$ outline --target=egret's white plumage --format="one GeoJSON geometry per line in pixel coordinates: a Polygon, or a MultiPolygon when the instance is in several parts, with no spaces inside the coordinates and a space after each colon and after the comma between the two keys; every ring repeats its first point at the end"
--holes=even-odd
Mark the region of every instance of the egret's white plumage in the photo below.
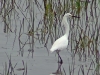
{"type": "Polygon", "coordinates": [[[53,44],[51,49],[49,50],[52,52],[56,50],[61,50],[65,48],[67,48],[68,42],[67,36],[65,35],[55,41],[54,44],[53,44]]]}
{"type": "Polygon", "coordinates": [[[64,25],[65,29],[65,35],[64,35],[55,41],[50,50],[52,52],[56,51],[57,50],[62,50],[66,48],[67,48],[68,43],[69,29],[69,25],[68,21],[69,17],[73,16],[69,13],[67,13],[63,16],[62,23],[60,24],[64,25]]]}

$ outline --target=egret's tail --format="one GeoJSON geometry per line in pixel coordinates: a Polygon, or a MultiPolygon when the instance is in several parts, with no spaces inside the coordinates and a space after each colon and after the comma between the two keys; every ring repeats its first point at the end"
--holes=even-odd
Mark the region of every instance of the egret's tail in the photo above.
{"type": "Polygon", "coordinates": [[[51,48],[50,50],[50,53],[54,52],[51,48]]]}

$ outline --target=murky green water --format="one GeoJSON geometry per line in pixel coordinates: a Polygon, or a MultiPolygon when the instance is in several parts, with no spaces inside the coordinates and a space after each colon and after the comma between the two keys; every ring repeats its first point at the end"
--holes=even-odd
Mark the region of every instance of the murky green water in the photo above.
{"type": "Polygon", "coordinates": [[[7,0],[9,1],[0,0],[0,26],[0,71],[1,75],[49,75],[53,73],[58,73],[61,75],[99,75],[100,73],[100,54],[99,56],[100,50],[100,24],[99,19],[100,21],[100,15],[99,17],[100,11],[100,1],[98,0],[90,0],[92,1],[86,0],[45,0],[41,1],[35,0],[23,0],[25,1],[20,0],[16,1],[17,0],[7,0]],[[61,25],[61,21],[63,16],[65,12],[69,12],[75,15],[80,17],[79,19],[75,18],[71,18],[70,21],[70,27],[69,44],[67,49],[63,50],[60,54],[63,60],[63,64],[60,68],[59,72],[56,70],[58,69],[57,56],[55,53],[50,53],[49,50],[50,49],[53,42],[58,38],[64,34],[64,29],[61,25]]]}

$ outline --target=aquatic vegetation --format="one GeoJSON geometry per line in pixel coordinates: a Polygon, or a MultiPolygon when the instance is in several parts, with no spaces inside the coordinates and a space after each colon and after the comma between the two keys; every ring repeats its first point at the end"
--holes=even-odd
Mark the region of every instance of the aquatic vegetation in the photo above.
{"type": "MultiPolygon", "coordinates": [[[[72,18],[72,21],[69,21],[71,30],[69,34],[69,45],[67,49],[67,50],[71,52],[72,56],[70,59],[73,62],[69,63],[69,74],[72,75],[77,72],[78,74],[82,74],[85,75],[85,73],[87,73],[86,75],[90,75],[90,73],[93,73],[93,75],[99,75],[100,73],[100,63],[99,65],[100,59],[99,53],[100,49],[100,25],[99,18],[100,18],[99,14],[100,6],[99,8],[100,2],[100,0],[40,0],[42,1],[34,0],[0,0],[0,19],[1,25],[0,27],[3,32],[3,34],[7,34],[7,44],[10,38],[12,38],[12,41],[9,42],[13,44],[11,50],[15,50],[16,45],[18,49],[19,56],[24,57],[24,55],[29,55],[34,59],[34,54],[39,48],[41,53],[42,53],[41,50],[47,50],[47,54],[49,54],[49,48],[54,41],[62,35],[64,34],[64,30],[62,25],[61,27],[61,21],[64,14],[64,13],[68,12],[73,13],[71,14],[81,17],[78,19],[72,18]],[[76,63],[78,62],[75,62],[76,56],[82,63],[82,61],[87,62],[89,61],[88,66],[87,63],[85,65],[83,64],[78,65],[78,69],[76,71],[76,63]],[[87,68],[87,71],[85,71],[85,68],[87,68]],[[27,52],[29,51],[30,53],[28,54],[27,52]]],[[[11,71],[12,75],[15,70],[13,65],[7,65],[12,62],[10,57],[10,59],[8,61],[10,62],[8,64],[6,61],[4,71],[5,69],[4,75],[9,75],[11,71]],[[11,67],[12,68],[12,72],[11,69],[11,67]],[[9,66],[10,68],[7,67],[9,66]]],[[[24,69],[26,70],[28,62],[26,65],[26,67],[24,63],[24,69]]],[[[23,69],[23,68],[19,68],[16,70],[19,70],[23,69]]],[[[64,67],[64,72],[66,72],[66,70],[64,67]]],[[[2,41],[5,42],[5,41],[6,40],[2,41]]],[[[3,47],[2,47],[3,49],[5,48],[3,47]]],[[[26,74],[27,75],[29,74],[26,73],[26,74]]]]}

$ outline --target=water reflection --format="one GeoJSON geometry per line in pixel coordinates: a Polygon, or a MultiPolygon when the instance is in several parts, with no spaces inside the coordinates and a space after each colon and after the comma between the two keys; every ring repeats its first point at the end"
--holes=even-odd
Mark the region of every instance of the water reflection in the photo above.
{"type": "MultiPolygon", "coordinates": [[[[70,28],[71,28],[69,39],[69,43],[68,50],[69,50],[73,53],[74,53],[75,58],[73,59],[69,58],[70,60],[70,64],[68,64],[70,66],[70,70],[68,72],[68,65],[65,69],[67,73],[72,72],[74,73],[68,75],[80,75],[84,73],[83,75],[100,75],[100,66],[99,68],[100,62],[100,13],[100,0],[33,0],[0,0],[0,47],[0,73],[6,71],[10,71],[9,67],[7,70],[6,65],[9,65],[9,62],[7,63],[5,55],[5,51],[7,54],[11,54],[12,58],[13,58],[12,63],[11,67],[10,65],[11,70],[14,63],[16,64],[20,59],[21,62],[21,57],[19,56],[23,56],[22,60],[27,60],[28,62],[28,66],[27,71],[28,69],[28,73],[27,75],[31,75],[34,73],[34,75],[41,75],[37,74],[40,69],[40,73],[42,73],[46,69],[45,73],[49,74],[47,71],[51,72],[52,68],[51,65],[54,65],[54,60],[48,58],[52,58],[52,56],[48,56],[48,52],[47,52],[51,44],[58,38],[62,35],[64,30],[60,27],[62,18],[62,13],[72,11],[74,15],[80,16],[80,19],[74,19],[71,22],[70,28]],[[86,60],[82,63],[86,63],[86,67],[81,65],[79,65],[82,60],[86,60]],[[31,56],[33,56],[33,52],[34,54],[34,58],[29,57],[28,59],[24,57],[31,56]],[[2,66],[2,62],[5,67],[4,69],[1,68],[2,66]],[[78,70],[74,70],[76,65],[78,70]],[[47,70],[48,68],[48,64],[50,69],[51,70],[47,70]],[[78,63],[77,64],[78,60],[79,58],[80,62],[78,63]],[[32,72],[29,72],[31,68],[32,72]],[[4,37],[6,36],[4,35],[10,35],[8,36],[4,37]],[[42,64],[44,66],[41,68],[42,64]],[[32,73],[32,74],[28,74],[30,73],[32,73]],[[90,70],[93,69],[95,70],[90,70]]],[[[49,75],[53,75],[62,74],[63,68],[61,71],[62,66],[61,65],[59,69],[58,67],[57,70],[51,74],[49,75]]],[[[68,57],[66,53],[63,53],[63,58],[64,56],[68,57]]],[[[64,62],[66,63],[65,66],[69,62],[64,62]]],[[[64,58],[65,61],[68,58],[64,58]]],[[[42,75],[46,75],[47,74],[40,74],[42,75]]],[[[21,63],[18,64],[21,65],[21,63]]],[[[23,68],[24,67],[20,68],[23,69],[23,68]]],[[[16,70],[13,71],[16,72],[16,70]]],[[[23,74],[18,74],[21,75],[23,74]]]]}
{"type": "Polygon", "coordinates": [[[61,69],[62,64],[59,64],[58,62],[58,67],[56,72],[54,72],[51,74],[49,75],[64,75],[62,70],[61,69]]]}

